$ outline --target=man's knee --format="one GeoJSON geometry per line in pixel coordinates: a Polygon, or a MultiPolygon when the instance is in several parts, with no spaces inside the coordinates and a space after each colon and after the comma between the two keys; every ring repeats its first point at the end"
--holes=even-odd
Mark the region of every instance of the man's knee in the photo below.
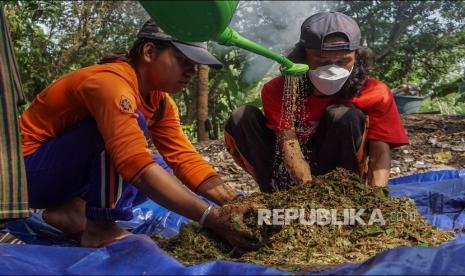
{"type": "Polygon", "coordinates": [[[352,105],[339,104],[335,104],[329,106],[326,108],[322,119],[326,119],[333,125],[341,126],[342,127],[347,126],[352,123],[356,123],[362,125],[364,125],[366,119],[366,115],[359,109],[352,105]]]}
{"type": "Polygon", "coordinates": [[[225,128],[226,131],[230,132],[234,129],[249,127],[254,125],[262,121],[264,122],[264,116],[260,109],[254,106],[250,105],[245,105],[236,109],[229,118],[226,123],[225,128]]]}

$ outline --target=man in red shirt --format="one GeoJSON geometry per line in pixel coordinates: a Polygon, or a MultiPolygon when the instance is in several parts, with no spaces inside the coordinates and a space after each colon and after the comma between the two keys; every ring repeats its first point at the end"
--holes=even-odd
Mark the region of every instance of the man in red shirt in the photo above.
{"type": "Polygon", "coordinates": [[[385,84],[368,76],[359,52],[361,33],[357,24],[352,18],[337,12],[322,12],[307,18],[301,26],[300,40],[288,57],[293,61],[310,65],[310,71],[299,79],[299,87],[295,102],[295,108],[291,108],[288,98],[284,92],[284,76],[276,77],[264,85],[261,94],[265,115],[257,107],[249,106],[241,107],[232,114],[225,127],[225,139],[229,150],[235,160],[255,178],[262,191],[269,192],[293,184],[302,184],[311,183],[313,175],[320,175],[340,167],[351,170],[365,177],[371,185],[384,186],[388,183],[392,148],[408,144],[408,140],[390,90],[385,84]],[[370,158],[366,167],[367,153],[370,158]]]}
{"type": "Polygon", "coordinates": [[[79,239],[82,246],[98,247],[116,239],[124,238],[128,233],[117,226],[114,220],[128,220],[132,218],[132,207],[143,200],[146,196],[171,210],[211,228],[234,245],[246,249],[250,245],[247,234],[239,233],[228,219],[231,212],[241,216],[253,206],[217,208],[200,199],[178,182],[176,178],[164,169],[171,166],[174,175],[193,191],[221,205],[235,198],[236,192],[224,184],[213,168],[198,154],[182,131],[176,105],[169,95],[183,89],[195,74],[195,64],[205,64],[215,67],[222,66],[207,50],[205,44],[181,42],[165,33],[152,21],[148,21],[142,28],[134,45],[126,57],[87,67],[65,75],[53,83],[38,95],[21,118],[20,124],[31,208],[46,208],[43,216],[45,221],[69,235],[79,239]],[[147,139],[151,139],[163,158],[153,159],[148,147],[147,139]]]}

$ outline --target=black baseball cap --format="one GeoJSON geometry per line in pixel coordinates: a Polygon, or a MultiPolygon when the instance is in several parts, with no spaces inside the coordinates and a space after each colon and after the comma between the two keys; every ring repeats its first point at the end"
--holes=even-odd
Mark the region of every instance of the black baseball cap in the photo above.
{"type": "Polygon", "coordinates": [[[166,33],[151,19],[145,23],[137,34],[137,38],[146,38],[156,40],[168,41],[177,49],[181,52],[188,58],[197,64],[201,64],[208,65],[214,68],[222,68],[222,63],[215,58],[212,54],[208,52],[206,43],[194,43],[181,41],[170,35],[166,33]]]}
{"type": "Polygon", "coordinates": [[[305,48],[318,49],[327,51],[346,50],[356,50],[360,47],[361,34],[360,29],[356,21],[350,17],[339,12],[321,12],[311,16],[304,21],[301,27],[300,42],[305,48]],[[333,35],[342,35],[346,37],[347,42],[329,43],[324,43],[326,38],[333,35]]]}

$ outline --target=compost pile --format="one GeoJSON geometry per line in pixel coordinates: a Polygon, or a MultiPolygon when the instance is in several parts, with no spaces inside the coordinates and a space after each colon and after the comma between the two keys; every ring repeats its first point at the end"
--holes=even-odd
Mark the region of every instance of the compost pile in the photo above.
{"type": "Polygon", "coordinates": [[[357,223],[350,225],[319,225],[315,223],[311,225],[302,225],[298,219],[291,220],[289,225],[258,225],[257,214],[250,213],[245,216],[245,224],[259,241],[261,246],[258,250],[239,255],[236,250],[220,239],[215,234],[195,223],[182,225],[179,236],[169,240],[159,237],[154,237],[161,247],[186,265],[213,260],[228,260],[273,266],[289,270],[294,270],[325,265],[333,265],[351,262],[360,262],[382,251],[399,246],[435,246],[453,238],[453,232],[440,230],[432,226],[418,214],[413,200],[406,198],[390,198],[387,194],[387,190],[369,186],[357,175],[339,168],[331,173],[314,178],[311,185],[297,186],[271,194],[255,193],[238,199],[230,204],[243,204],[253,202],[261,204],[268,209],[305,209],[305,217],[309,218],[312,210],[321,208],[338,210],[337,217],[343,222],[343,209],[367,209],[360,217],[366,222],[369,222],[373,209],[380,209],[385,223],[376,222],[371,225],[357,223]]]}

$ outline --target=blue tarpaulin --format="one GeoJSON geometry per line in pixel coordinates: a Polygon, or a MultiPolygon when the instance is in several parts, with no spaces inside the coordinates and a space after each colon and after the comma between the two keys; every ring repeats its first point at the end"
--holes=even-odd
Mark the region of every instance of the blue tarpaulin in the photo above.
{"type": "MultiPolygon", "coordinates": [[[[45,224],[37,214],[30,219],[7,223],[7,230],[25,241],[28,245],[0,245],[0,274],[282,274],[278,269],[250,264],[221,261],[214,261],[186,267],[182,265],[161,249],[146,235],[159,234],[168,237],[176,235],[181,224],[188,220],[150,201],[146,201],[134,210],[134,220],[119,224],[137,234],[98,249],[81,248],[69,240],[61,239],[59,231],[45,224]]],[[[408,196],[415,200],[420,213],[433,224],[444,229],[463,231],[465,222],[465,170],[449,170],[419,174],[391,180],[389,186],[391,196],[398,197],[408,196]]],[[[459,234],[454,240],[437,247],[400,247],[385,251],[362,263],[342,265],[323,272],[325,274],[465,274],[465,265],[463,261],[465,254],[465,235],[459,234]]]]}

